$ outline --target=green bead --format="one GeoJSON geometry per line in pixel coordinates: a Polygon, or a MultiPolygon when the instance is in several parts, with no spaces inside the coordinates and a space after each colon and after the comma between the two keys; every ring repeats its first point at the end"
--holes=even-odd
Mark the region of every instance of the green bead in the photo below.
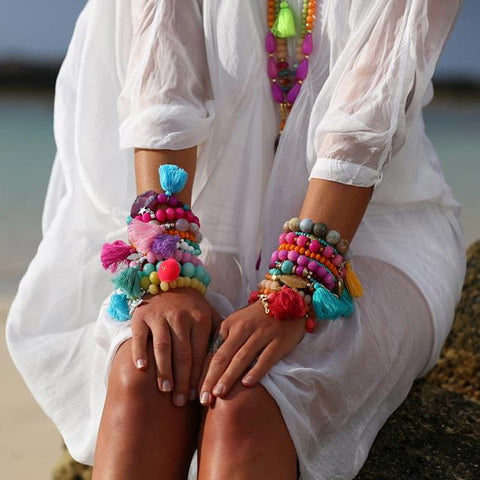
{"type": "Polygon", "coordinates": [[[146,263],[143,268],[142,270],[145,275],[150,275],[154,270],[155,272],[155,265],[154,265],[150,263],[146,263]]]}
{"type": "Polygon", "coordinates": [[[195,267],[191,262],[187,262],[181,266],[181,275],[185,277],[193,277],[195,274],[195,267]]]}

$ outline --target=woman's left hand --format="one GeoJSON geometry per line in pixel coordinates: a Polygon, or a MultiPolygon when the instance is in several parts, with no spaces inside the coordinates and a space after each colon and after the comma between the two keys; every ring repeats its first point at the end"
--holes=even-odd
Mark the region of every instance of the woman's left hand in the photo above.
{"type": "Polygon", "coordinates": [[[256,302],[231,314],[221,324],[205,362],[201,379],[199,385],[200,402],[204,405],[211,405],[216,397],[222,397],[226,395],[241,376],[242,384],[247,387],[255,385],[270,369],[276,362],[295,348],[302,338],[305,332],[305,318],[297,318],[279,321],[265,313],[261,300],[256,302]]]}

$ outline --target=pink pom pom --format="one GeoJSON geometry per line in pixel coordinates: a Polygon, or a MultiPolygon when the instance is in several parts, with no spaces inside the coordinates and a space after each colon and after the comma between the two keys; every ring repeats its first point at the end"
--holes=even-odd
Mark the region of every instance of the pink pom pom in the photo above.
{"type": "Polygon", "coordinates": [[[170,282],[175,280],[179,277],[180,273],[180,265],[175,259],[171,258],[166,260],[161,263],[158,269],[158,276],[160,280],[166,282],[170,282]]]}

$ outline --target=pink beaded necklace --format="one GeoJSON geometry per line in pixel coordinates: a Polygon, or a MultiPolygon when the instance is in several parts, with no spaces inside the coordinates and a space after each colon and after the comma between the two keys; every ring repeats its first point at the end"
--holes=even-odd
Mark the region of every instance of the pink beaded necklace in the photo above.
{"type": "Polygon", "coordinates": [[[281,121],[279,127],[279,132],[275,144],[275,151],[277,146],[289,113],[300,91],[302,85],[308,74],[309,56],[313,50],[312,29],[313,31],[316,15],[316,0],[303,0],[301,34],[297,41],[296,62],[290,67],[288,59],[288,37],[295,36],[296,32],[294,20],[288,1],[268,0],[267,5],[268,32],[265,41],[265,45],[268,55],[267,74],[270,79],[272,95],[275,102],[279,104],[281,121]]]}

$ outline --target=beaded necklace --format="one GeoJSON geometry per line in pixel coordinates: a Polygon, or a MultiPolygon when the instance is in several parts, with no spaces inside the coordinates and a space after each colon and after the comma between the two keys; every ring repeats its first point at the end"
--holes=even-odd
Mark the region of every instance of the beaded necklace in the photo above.
{"type": "Polygon", "coordinates": [[[296,61],[290,68],[288,50],[288,38],[296,35],[295,22],[288,1],[267,0],[267,11],[268,31],[265,42],[266,50],[268,54],[267,73],[270,80],[273,100],[279,104],[281,121],[279,127],[279,132],[275,144],[275,151],[277,146],[288,116],[299,93],[302,85],[308,74],[309,56],[313,50],[312,31],[314,27],[316,15],[316,0],[303,0],[301,34],[297,40],[296,61]]]}

